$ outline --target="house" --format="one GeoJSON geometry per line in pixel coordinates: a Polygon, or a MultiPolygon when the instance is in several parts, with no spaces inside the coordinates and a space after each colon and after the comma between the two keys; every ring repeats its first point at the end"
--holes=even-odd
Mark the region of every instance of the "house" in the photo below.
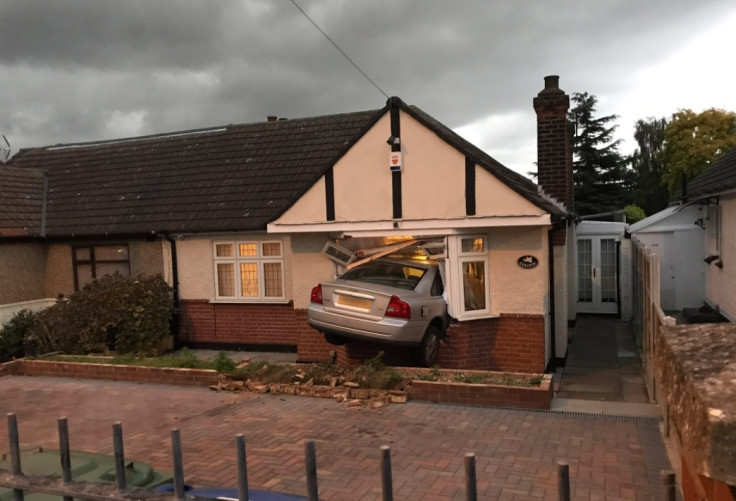
{"type": "MultiPolygon", "coordinates": [[[[174,287],[178,309],[177,340],[195,346],[253,346],[296,349],[300,361],[338,361],[350,363],[375,354],[379,346],[357,341],[335,348],[305,323],[311,287],[338,274],[340,266],[321,254],[327,242],[353,249],[414,239],[442,241],[444,248],[445,287],[453,320],[439,354],[439,366],[539,373],[566,355],[568,322],[575,317],[574,256],[575,228],[568,207],[572,207],[572,158],[566,114],[570,101],[552,75],[533,102],[537,114],[539,185],[510,170],[418,108],[391,97],[382,109],[308,118],[286,119],[133,138],[20,150],[1,171],[0,189],[12,187],[13,200],[0,207],[0,274],[4,285],[0,303],[14,303],[72,293],[94,278],[115,271],[130,275],[160,273],[174,287]],[[471,304],[464,297],[468,272],[482,285],[483,301],[471,304]]],[[[404,356],[399,349],[388,354],[393,362],[402,363],[404,356]]]]}
{"type": "Polygon", "coordinates": [[[698,203],[677,203],[630,226],[628,230],[630,235],[660,257],[660,307],[667,312],[674,312],[689,308],[697,308],[703,304],[705,297],[705,276],[706,264],[702,261],[705,254],[705,227],[706,207],[698,203]]]}
{"type": "MultiPolygon", "coordinates": [[[[736,253],[736,149],[732,149],[700,174],[689,181],[681,192],[675,195],[669,207],[631,226],[627,232],[660,258],[660,305],[664,311],[684,311],[686,317],[704,305],[733,322],[736,318],[736,270],[727,264],[727,256],[736,253]]],[[[704,315],[702,321],[715,318],[719,315],[704,315]]]]}
{"type": "Polygon", "coordinates": [[[705,302],[718,311],[731,322],[736,322],[736,267],[733,262],[736,258],[736,148],[731,150],[700,174],[689,181],[683,191],[682,197],[687,204],[697,204],[703,207],[705,228],[705,251],[703,260],[706,264],[705,275],[705,302]]]}

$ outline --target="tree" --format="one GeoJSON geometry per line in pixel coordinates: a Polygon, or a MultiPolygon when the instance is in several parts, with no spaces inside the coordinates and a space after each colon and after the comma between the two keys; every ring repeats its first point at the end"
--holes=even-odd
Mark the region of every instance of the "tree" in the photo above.
{"type": "Polygon", "coordinates": [[[665,168],[662,174],[662,178],[669,190],[673,194],[680,189],[683,175],[688,179],[692,178],[707,168],[710,164],[736,145],[736,113],[714,108],[712,108],[697,114],[687,108],[674,114],[665,131],[665,143],[661,158],[665,168]]]}
{"type": "Polygon", "coordinates": [[[662,174],[664,169],[662,161],[662,152],[664,148],[667,120],[663,118],[659,119],[650,117],[645,120],[638,120],[635,126],[634,137],[639,146],[630,157],[631,165],[636,176],[636,186],[634,194],[635,203],[644,210],[647,215],[653,214],[663,209],[667,206],[669,198],[669,192],[662,182],[662,174]]]}
{"type": "Polygon", "coordinates": [[[617,126],[612,124],[619,116],[611,115],[595,118],[597,98],[587,93],[576,93],[572,95],[573,107],[569,113],[569,119],[575,124],[575,133],[573,139],[575,212],[585,215],[622,210],[625,206],[633,201],[633,172],[627,169],[625,158],[617,151],[621,140],[611,140],[617,126]]]}

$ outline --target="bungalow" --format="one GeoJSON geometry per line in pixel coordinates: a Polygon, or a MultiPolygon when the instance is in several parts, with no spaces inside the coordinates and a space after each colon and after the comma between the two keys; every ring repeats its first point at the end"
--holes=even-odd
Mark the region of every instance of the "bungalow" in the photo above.
{"type": "MultiPolygon", "coordinates": [[[[421,110],[393,96],[382,109],[299,119],[284,119],[124,139],[23,149],[0,169],[0,187],[4,194],[0,207],[0,305],[67,295],[95,278],[116,271],[128,275],[161,273],[174,289],[179,313],[175,336],[178,342],[195,346],[250,346],[296,348],[299,360],[353,362],[374,354],[382,346],[356,341],[336,348],[306,324],[311,287],[338,274],[341,267],[321,253],[328,242],[353,250],[411,239],[440,241],[448,305],[454,317],[437,359],[442,367],[540,372],[566,355],[568,321],[575,318],[574,256],[575,228],[568,208],[572,207],[572,160],[568,120],[569,97],[558,87],[558,76],[549,76],[533,104],[537,114],[539,186],[507,168],[421,110]],[[482,301],[464,301],[469,272],[481,286],[482,301]]],[[[406,363],[408,354],[393,349],[386,352],[393,363],[406,363]]]]}
{"type": "Polygon", "coordinates": [[[629,233],[660,258],[660,300],[662,309],[666,311],[684,311],[685,318],[693,323],[712,321],[725,318],[733,323],[736,318],[736,269],[728,264],[728,257],[736,254],[736,149],[732,149],[700,174],[687,182],[682,191],[673,197],[671,206],[631,226],[629,233]],[[698,311],[704,305],[707,312],[698,311]]]}
{"type": "Polygon", "coordinates": [[[736,147],[722,157],[706,170],[688,183],[685,194],[687,201],[696,201],[706,207],[705,223],[706,225],[704,262],[706,263],[705,284],[705,301],[732,322],[736,322],[736,267],[731,259],[736,258],[736,147]]]}

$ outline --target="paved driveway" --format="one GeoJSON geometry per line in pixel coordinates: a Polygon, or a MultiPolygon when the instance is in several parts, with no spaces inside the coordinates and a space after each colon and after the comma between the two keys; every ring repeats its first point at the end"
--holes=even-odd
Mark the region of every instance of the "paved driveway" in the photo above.
{"type": "Polygon", "coordinates": [[[556,462],[565,459],[570,465],[573,499],[639,500],[659,499],[659,471],[670,468],[655,420],[414,403],[396,404],[379,410],[349,409],[331,400],[268,395],[217,393],[210,390],[127,383],[28,377],[0,377],[0,452],[8,452],[6,412],[16,412],[22,448],[35,446],[58,447],[56,419],[68,417],[72,449],[112,454],[112,423],[122,421],[126,457],[150,463],[157,468],[171,470],[170,429],[181,429],[186,481],[193,485],[236,486],[235,434],[245,433],[249,482],[251,487],[305,494],[304,441],[310,439],[316,442],[320,497],[326,500],[380,500],[379,446],[391,446],[395,499],[400,500],[464,500],[464,453],[476,453],[479,498],[496,500],[557,499],[556,462]]]}

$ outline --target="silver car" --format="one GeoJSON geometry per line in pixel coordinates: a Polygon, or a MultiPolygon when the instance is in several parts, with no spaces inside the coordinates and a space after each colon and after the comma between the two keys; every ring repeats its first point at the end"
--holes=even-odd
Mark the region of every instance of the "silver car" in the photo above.
{"type": "Polygon", "coordinates": [[[313,288],[307,314],[309,326],[323,332],[328,343],[339,345],[346,343],[350,339],[362,339],[415,347],[415,362],[427,366],[433,365],[436,359],[440,341],[448,324],[447,306],[443,298],[443,285],[437,264],[429,261],[401,260],[384,258],[371,261],[350,270],[335,280],[322,283],[313,288]]]}

